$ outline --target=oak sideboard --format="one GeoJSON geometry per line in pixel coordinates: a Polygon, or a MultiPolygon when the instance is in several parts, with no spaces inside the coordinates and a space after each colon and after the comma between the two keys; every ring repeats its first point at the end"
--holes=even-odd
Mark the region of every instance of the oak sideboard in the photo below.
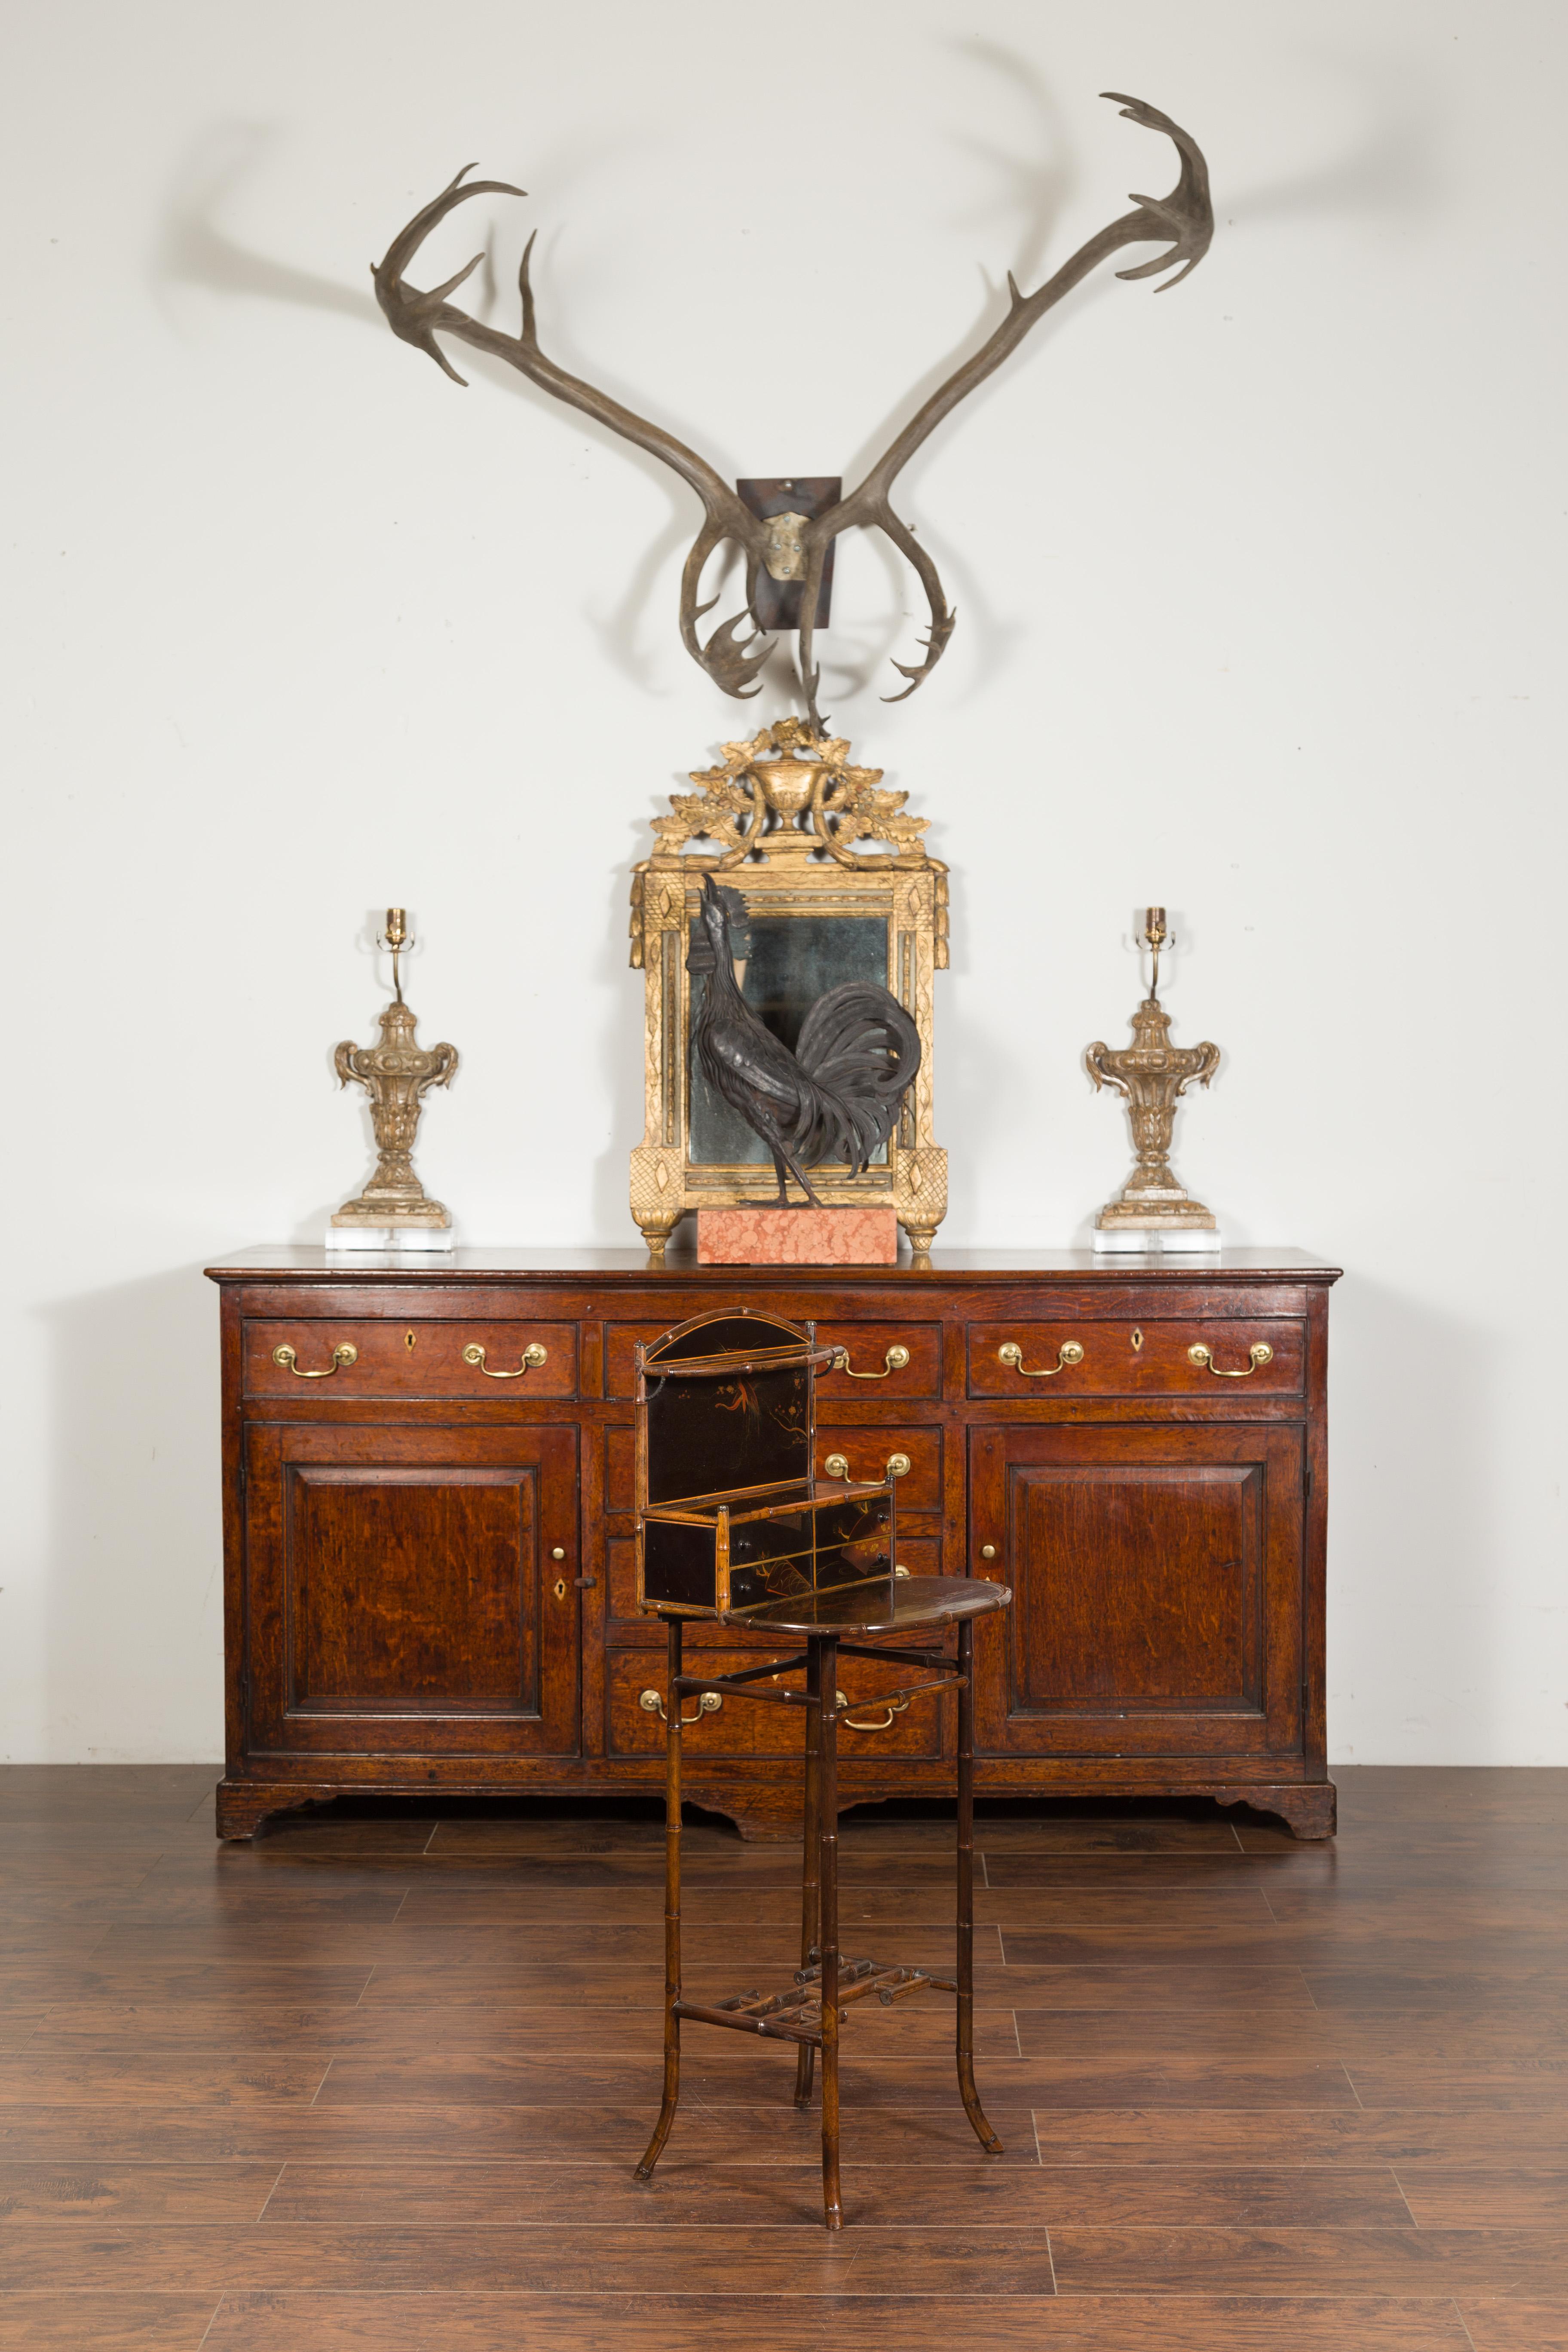
{"type": "MultiPolygon", "coordinates": [[[[664,1631],[634,1601],[634,1348],[713,1307],[765,1303],[842,1352],[817,1381],[816,1464],[822,1475],[874,1476],[900,1455],[899,1551],[910,1572],[997,1578],[1016,1599],[976,1634],[976,1789],[989,1797],[1206,1796],[1277,1813],[1302,1838],[1333,1833],[1324,1725],[1327,1307],[1337,1270],[1296,1251],[1238,1250],[1200,1260],[944,1250],[893,1268],[711,1268],[635,1251],[479,1252],[405,1259],[284,1247],[252,1250],[207,1270],[221,1288],[227,1763],[217,1798],[219,1836],[247,1838],[270,1812],[341,1795],[656,1794],[663,1780],[664,1631]]],[[[790,1709],[705,1713],[685,1738],[687,1795],[759,1837],[798,1833],[800,1725],[790,1709]]],[[[845,1804],[951,1790],[952,1705],[934,1696],[878,1705],[899,1668],[846,1660],[840,1794],[845,1804]]],[[[768,1659],[763,1633],[716,1627],[690,1639],[688,1672],[768,1659]]]]}

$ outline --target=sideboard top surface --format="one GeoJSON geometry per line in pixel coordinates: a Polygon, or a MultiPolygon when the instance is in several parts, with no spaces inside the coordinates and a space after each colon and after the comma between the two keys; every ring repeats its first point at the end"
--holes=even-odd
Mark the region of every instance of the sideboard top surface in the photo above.
{"type": "Polygon", "coordinates": [[[1259,1281],[1333,1283],[1342,1270],[1297,1248],[1233,1248],[1213,1253],[1097,1255],[1087,1250],[938,1248],[918,1261],[906,1257],[894,1266],[700,1265],[693,1254],[670,1250],[662,1265],[653,1265],[644,1248],[468,1248],[416,1255],[328,1250],[319,1245],[273,1244],[243,1249],[205,1269],[219,1284],[279,1280],[356,1283],[366,1277],[434,1285],[514,1278],[546,1283],[579,1275],[645,1287],[651,1283],[713,1285],[731,1291],[738,1284],[798,1287],[846,1282],[1011,1283],[1034,1276],[1144,1284],[1242,1276],[1259,1281]]]}

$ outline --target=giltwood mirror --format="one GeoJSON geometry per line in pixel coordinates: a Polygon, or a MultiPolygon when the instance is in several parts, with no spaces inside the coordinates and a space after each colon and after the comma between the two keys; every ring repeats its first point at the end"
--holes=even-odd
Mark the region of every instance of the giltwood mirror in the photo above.
{"type": "Polygon", "coordinates": [[[917,1252],[926,1250],[946,1210],[946,1153],[932,1141],[931,974],[947,964],[947,870],[922,845],[928,821],[902,814],[907,794],[880,789],[881,771],[850,765],[847,741],[813,737],[807,723],[791,718],[726,748],[721,765],[692,774],[698,793],[671,795],[673,814],[654,820],[657,847],[633,872],[630,961],[646,971],[645,1139],[630,1157],[630,1207],[656,1258],[687,1211],[769,1199],[773,1180],[763,1144],[708,1086],[689,1046],[694,982],[685,963],[704,874],[718,873],[746,899],[749,953],[735,973],[749,1007],[792,1051],[806,1010],[826,990],[850,979],[876,980],[888,988],[917,1022],[922,1065],[888,1145],[858,1178],[829,1161],[812,1171],[812,1185],[826,1205],[892,1206],[917,1252]]]}

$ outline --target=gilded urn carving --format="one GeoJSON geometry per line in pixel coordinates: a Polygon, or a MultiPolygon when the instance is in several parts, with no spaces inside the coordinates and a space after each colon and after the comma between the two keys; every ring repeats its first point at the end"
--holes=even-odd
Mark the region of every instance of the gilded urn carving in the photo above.
{"type": "Polygon", "coordinates": [[[388,909],[385,942],[393,950],[395,996],[380,1016],[381,1042],[366,1048],[349,1039],[337,1045],[333,1061],[341,1084],[357,1081],[368,1093],[378,1157],[376,1170],[360,1195],[345,1202],[331,1219],[334,1226],[367,1225],[447,1228],[452,1220],[445,1205],[426,1194],[413,1168],[412,1156],[425,1095],[433,1086],[448,1086],[458,1066],[458,1051],[447,1042],[424,1050],[416,1045],[416,1017],[403,999],[398,966],[399,955],[408,943],[401,909],[388,909]]]}
{"type": "Polygon", "coordinates": [[[1194,1080],[1206,1087],[1218,1066],[1221,1049],[1207,1040],[1190,1048],[1174,1048],[1169,1042],[1171,1020],[1157,999],[1159,954],[1168,941],[1163,908],[1151,908],[1143,936],[1154,958],[1151,992],[1131,1018],[1132,1045],[1115,1051],[1100,1040],[1086,1048],[1085,1066],[1097,1088],[1111,1086],[1126,1097],[1135,1152],[1135,1166],[1121,1192],[1102,1208],[1096,1220],[1096,1231],[1112,1231],[1119,1227],[1216,1230],[1214,1213],[1188,1194],[1170,1165],[1176,1103],[1194,1080]]]}

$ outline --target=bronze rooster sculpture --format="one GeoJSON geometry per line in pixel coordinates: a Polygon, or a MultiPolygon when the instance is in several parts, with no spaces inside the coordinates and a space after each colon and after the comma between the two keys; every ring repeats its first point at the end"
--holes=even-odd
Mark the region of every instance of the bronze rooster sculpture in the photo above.
{"type": "Polygon", "coordinates": [[[785,1173],[794,1177],[810,1204],[821,1206],[802,1168],[841,1158],[857,1176],[890,1136],[902,1099],[920,1069],[921,1044],[915,1022],[886,988],[868,981],[852,981],[826,992],[810,1006],[793,1053],[752,1013],[735,982],[731,927],[744,925],[747,911],[742,895],[706,877],[699,921],[687,956],[687,971],[706,980],[692,1033],[700,1065],[710,1083],[769,1149],[779,1185],[777,1206],[791,1206],[785,1173]]]}

